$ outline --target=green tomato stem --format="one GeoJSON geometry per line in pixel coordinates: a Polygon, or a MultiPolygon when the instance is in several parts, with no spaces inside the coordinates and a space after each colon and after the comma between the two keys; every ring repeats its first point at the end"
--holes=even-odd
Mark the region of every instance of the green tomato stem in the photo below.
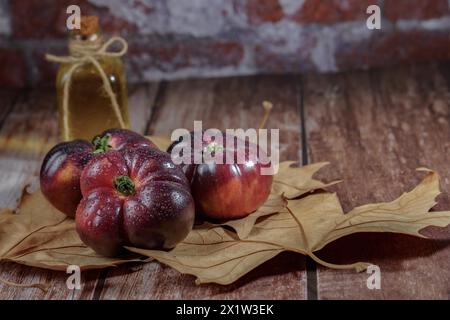
{"type": "Polygon", "coordinates": [[[135,194],[135,186],[132,180],[127,176],[119,176],[114,178],[114,185],[117,191],[119,191],[122,195],[127,196],[135,194]]]}
{"type": "Polygon", "coordinates": [[[94,149],[94,154],[98,154],[103,153],[107,151],[112,148],[112,146],[108,144],[110,137],[110,135],[108,134],[104,135],[106,136],[100,137],[99,136],[94,139],[92,143],[93,143],[95,150],[94,149]]]}

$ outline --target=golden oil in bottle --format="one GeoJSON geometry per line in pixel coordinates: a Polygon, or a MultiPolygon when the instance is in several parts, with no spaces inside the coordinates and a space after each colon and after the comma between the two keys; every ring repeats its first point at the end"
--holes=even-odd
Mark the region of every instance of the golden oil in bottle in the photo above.
{"type": "MultiPolygon", "coordinates": [[[[63,140],[83,139],[90,140],[96,135],[107,129],[122,127],[113,108],[111,98],[107,93],[101,76],[94,64],[88,61],[76,68],[71,75],[70,86],[67,91],[68,96],[67,115],[64,111],[64,85],[68,79],[69,73],[73,63],[65,63],[60,66],[57,77],[56,86],[60,128],[63,140]],[[68,133],[64,132],[64,116],[67,116],[67,121],[68,133]]],[[[123,64],[119,57],[105,56],[98,56],[96,59],[106,75],[116,98],[125,127],[129,127],[129,122],[126,83],[123,64]]],[[[103,44],[103,40],[98,30],[98,19],[94,17],[82,17],[81,29],[71,33],[69,41],[93,50],[100,48],[103,44]]]]}

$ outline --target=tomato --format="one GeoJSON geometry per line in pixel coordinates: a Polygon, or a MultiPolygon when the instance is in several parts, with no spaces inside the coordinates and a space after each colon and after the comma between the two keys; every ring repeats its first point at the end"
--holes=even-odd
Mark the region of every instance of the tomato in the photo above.
{"type": "Polygon", "coordinates": [[[169,154],[153,148],[139,147],[120,150],[110,150],[95,157],[86,165],[82,172],[80,182],[83,198],[78,207],[76,215],[76,227],[82,241],[99,253],[106,256],[114,256],[120,253],[123,246],[131,246],[150,249],[170,249],[184,239],[193,227],[195,212],[194,202],[190,192],[189,184],[182,170],[172,162],[169,154]]]}
{"type": "Polygon", "coordinates": [[[111,129],[104,132],[95,138],[92,143],[84,140],[76,140],[68,142],[64,142],[56,145],[48,152],[43,161],[40,172],[40,183],[42,192],[49,202],[56,208],[68,216],[74,218],[76,209],[82,197],[80,187],[80,175],[85,165],[96,155],[111,150],[121,150],[129,148],[134,148],[143,146],[153,148],[157,148],[150,140],[132,131],[124,129],[111,129]]]}
{"type": "Polygon", "coordinates": [[[268,157],[258,146],[248,142],[244,142],[236,137],[222,133],[222,141],[218,142],[214,137],[201,132],[197,134],[191,132],[190,136],[184,136],[170,146],[168,150],[175,162],[179,163],[184,158],[188,163],[181,163],[180,165],[190,183],[197,210],[200,216],[213,220],[225,220],[241,218],[246,216],[257,209],[263,204],[270,194],[273,176],[263,174],[262,169],[270,167],[270,163],[259,161],[268,157]],[[205,154],[216,156],[215,161],[205,161],[196,164],[194,160],[196,151],[204,158],[205,154]],[[186,159],[182,151],[190,149],[190,159],[186,159]],[[200,146],[200,150],[195,150],[195,146],[200,146]],[[243,146],[239,149],[238,141],[243,146]],[[227,159],[233,160],[227,163],[227,159]],[[221,154],[218,156],[214,153],[221,154]]]}

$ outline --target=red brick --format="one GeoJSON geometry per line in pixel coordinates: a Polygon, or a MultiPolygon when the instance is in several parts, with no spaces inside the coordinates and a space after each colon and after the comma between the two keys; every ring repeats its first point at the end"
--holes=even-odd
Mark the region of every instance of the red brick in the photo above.
{"type": "Polygon", "coordinates": [[[249,21],[253,25],[255,25],[266,22],[276,22],[281,20],[284,15],[283,10],[278,0],[247,0],[246,5],[246,11],[249,21]]]}
{"type": "Polygon", "coordinates": [[[66,21],[68,16],[66,12],[67,7],[72,4],[80,6],[82,15],[99,15],[102,29],[107,33],[128,33],[134,31],[137,27],[125,21],[110,14],[108,9],[94,6],[85,0],[61,0],[57,1],[51,0],[28,0],[26,1],[11,1],[12,31],[14,36],[24,38],[40,38],[63,37],[67,36],[66,21]]]}
{"type": "Polygon", "coordinates": [[[368,17],[367,12],[366,14],[367,7],[373,4],[378,4],[378,0],[319,0],[321,1],[313,0],[305,0],[305,1],[299,12],[292,17],[295,21],[306,23],[331,23],[364,19],[368,17]]]}
{"type": "Polygon", "coordinates": [[[275,53],[268,50],[263,46],[257,46],[255,49],[255,64],[257,68],[260,72],[265,72],[278,74],[285,73],[302,73],[307,72],[316,71],[316,69],[311,59],[310,60],[310,55],[305,52],[301,51],[294,53],[285,54],[275,53]]]}
{"type": "Polygon", "coordinates": [[[20,50],[12,49],[0,49],[0,59],[1,63],[0,72],[0,87],[25,87],[27,83],[27,68],[25,59],[23,54],[20,50]]]}
{"type": "MultiPolygon", "coordinates": [[[[124,19],[115,16],[110,13],[109,9],[100,7],[96,7],[90,6],[90,10],[89,8],[88,11],[90,15],[95,15],[99,16],[100,20],[100,24],[102,32],[109,35],[113,34],[124,35],[135,34],[138,29],[136,25],[124,19]]],[[[146,12],[149,12],[147,7],[147,9],[142,9],[146,12]]]]}
{"type": "Polygon", "coordinates": [[[336,62],[340,70],[349,69],[387,66],[402,63],[416,63],[434,60],[446,60],[450,59],[450,35],[446,32],[436,32],[416,30],[404,32],[399,31],[387,34],[376,34],[371,39],[349,45],[342,46],[336,53],[336,62]]]}
{"type": "Polygon", "coordinates": [[[385,17],[393,21],[400,19],[428,19],[438,17],[449,14],[449,4],[448,0],[385,0],[384,11],[385,17]]]}
{"type": "Polygon", "coordinates": [[[130,43],[129,52],[125,59],[130,68],[134,78],[143,71],[150,70],[156,70],[164,72],[175,72],[187,68],[201,68],[208,69],[219,68],[229,66],[236,66],[242,61],[244,54],[244,50],[240,43],[228,41],[200,40],[188,40],[171,44],[165,43],[147,43],[149,42],[130,43]]]}

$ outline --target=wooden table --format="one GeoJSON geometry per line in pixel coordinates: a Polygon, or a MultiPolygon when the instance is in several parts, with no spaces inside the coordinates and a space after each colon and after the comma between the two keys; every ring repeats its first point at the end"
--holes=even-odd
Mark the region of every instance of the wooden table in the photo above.
{"type": "MultiPolygon", "coordinates": [[[[294,159],[304,164],[326,160],[333,163],[319,175],[324,180],[343,178],[344,182],[332,188],[340,196],[345,210],[369,202],[391,200],[413,187],[421,177],[413,170],[422,165],[440,172],[443,194],[439,196],[437,210],[450,210],[450,64],[436,64],[330,75],[293,76],[289,75],[189,80],[134,85],[129,89],[133,129],[149,134],[168,135],[176,127],[193,128],[193,120],[203,120],[204,126],[220,128],[256,127],[262,115],[261,102],[266,99],[274,102],[275,108],[268,123],[268,128],[280,128],[281,160],[294,159]]],[[[358,234],[339,240],[319,252],[320,257],[336,263],[371,261],[381,267],[381,290],[369,290],[365,284],[369,274],[324,269],[301,255],[283,254],[264,264],[230,286],[211,285],[195,286],[194,278],[154,262],[143,265],[132,265],[82,273],[82,290],[68,290],[65,284],[66,274],[6,263],[0,264],[0,278],[20,283],[46,282],[52,285],[49,292],[0,285],[0,299],[281,299],[450,299],[450,227],[442,229],[428,228],[425,233],[439,240],[426,240],[391,234],[358,234]]],[[[0,90],[0,206],[14,206],[24,185],[36,179],[42,158],[57,138],[57,118],[53,89],[37,89],[26,91],[0,90]]]]}

